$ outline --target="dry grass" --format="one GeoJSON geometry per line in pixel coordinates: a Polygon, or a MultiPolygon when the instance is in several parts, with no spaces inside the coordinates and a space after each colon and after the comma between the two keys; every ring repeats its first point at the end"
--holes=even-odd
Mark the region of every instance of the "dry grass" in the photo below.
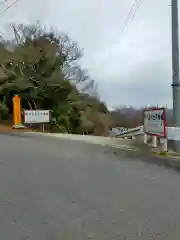
{"type": "Polygon", "coordinates": [[[109,134],[109,129],[116,126],[116,123],[111,115],[106,113],[96,112],[91,109],[92,108],[87,108],[86,111],[81,111],[82,125],[82,132],[89,132],[93,135],[104,136],[108,136],[109,134]]]}
{"type": "Polygon", "coordinates": [[[4,121],[0,123],[0,133],[13,132],[26,132],[33,131],[33,130],[28,128],[20,129],[15,129],[13,128],[13,124],[9,121],[4,121]]]}

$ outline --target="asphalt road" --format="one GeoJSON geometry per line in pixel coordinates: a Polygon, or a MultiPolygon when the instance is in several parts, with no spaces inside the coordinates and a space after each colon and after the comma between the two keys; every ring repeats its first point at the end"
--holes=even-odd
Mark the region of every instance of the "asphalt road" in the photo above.
{"type": "Polygon", "coordinates": [[[139,160],[135,161],[119,150],[118,152],[109,148],[80,142],[33,136],[29,137],[0,135],[0,240],[83,240],[87,239],[106,240],[180,240],[180,173],[164,167],[146,163],[139,160]]]}

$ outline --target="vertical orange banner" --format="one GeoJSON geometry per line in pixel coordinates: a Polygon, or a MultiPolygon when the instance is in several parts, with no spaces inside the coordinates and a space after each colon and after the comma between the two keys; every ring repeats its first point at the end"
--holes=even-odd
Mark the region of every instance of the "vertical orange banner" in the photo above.
{"type": "Polygon", "coordinates": [[[14,95],[13,102],[13,118],[15,127],[17,124],[17,126],[22,124],[21,111],[21,100],[19,96],[17,94],[15,97],[14,95]]]}

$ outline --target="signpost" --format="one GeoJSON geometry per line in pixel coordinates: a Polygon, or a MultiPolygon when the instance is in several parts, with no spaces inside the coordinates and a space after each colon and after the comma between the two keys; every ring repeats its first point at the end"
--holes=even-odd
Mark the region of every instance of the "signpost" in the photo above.
{"type": "Polygon", "coordinates": [[[24,123],[27,124],[37,124],[37,123],[41,124],[42,128],[42,132],[46,131],[45,130],[44,125],[45,123],[49,123],[51,120],[51,111],[49,110],[24,110],[24,123]]]}
{"type": "Polygon", "coordinates": [[[24,110],[24,123],[28,124],[39,123],[43,123],[41,124],[48,123],[51,121],[51,111],[49,110],[24,110]]]}
{"type": "Polygon", "coordinates": [[[145,133],[149,135],[161,137],[166,137],[166,119],[165,108],[155,108],[151,109],[145,109],[144,112],[144,133],[145,133]]]}

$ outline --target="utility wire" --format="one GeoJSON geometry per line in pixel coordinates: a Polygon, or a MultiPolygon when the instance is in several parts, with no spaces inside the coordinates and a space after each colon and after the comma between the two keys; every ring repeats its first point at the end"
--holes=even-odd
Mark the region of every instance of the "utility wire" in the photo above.
{"type": "Polygon", "coordinates": [[[21,0],[16,0],[13,2],[2,11],[6,12],[8,10],[14,5],[20,1],[21,0]]]}
{"type": "Polygon", "coordinates": [[[118,33],[117,38],[117,40],[116,38],[112,46],[109,50],[109,53],[111,53],[111,52],[116,45],[119,44],[122,39],[124,35],[125,31],[129,25],[130,22],[133,21],[140,6],[140,4],[142,0],[135,0],[133,4],[130,9],[130,10],[128,14],[124,21],[124,24],[122,30],[118,33]]]}
{"type": "MultiPolygon", "coordinates": [[[[133,21],[134,20],[138,10],[141,4],[142,0],[134,0],[134,2],[130,9],[130,10],[127,15],[124,21],[123,27],[119,33],[118,33],[117,37],[113,43],[113,44],[109,49],[108,54],[107,52],[107,57],[109,57],[111,55],[114,48],[116,46],[120,43],[123,37],[124,37],[125,31],[129,25],[131,21],[133,21]]],[[[103,63],[99,66],[103,67],[103,63]]]]}
{"type": "MultiPolygon", "coordinates": [[[[21,0],[16,0],[14,1],[4,9],[3,10],[3,11],[0,16],[1,19],[3,13],[7,11],[12,7],[14,7],[12,6],[16,4],[21,0]]],[[[3,35],[2,31],[1,33],[0,31],[1,37],[3,35]]],[[[8,0],[3,1],[6,3],[7,1],[8,0]]],[[[1,1],[1,3],[2,3],[2,2],[1,1]]]]}

